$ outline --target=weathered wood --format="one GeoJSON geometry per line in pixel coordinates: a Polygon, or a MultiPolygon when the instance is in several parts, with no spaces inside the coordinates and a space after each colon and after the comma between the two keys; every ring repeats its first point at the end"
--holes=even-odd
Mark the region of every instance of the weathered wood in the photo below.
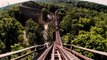
{"type": "Polygon", "coordinates": [[[19,60],[35,52],[36,51],[33,51],[31,52],[18,57],[11,59],[14,60],[19,60]]]}
{"type": "Polygon", "coordinates": [[[52,47],[52,44],[51,46],[47,48],[44,52],[37,60],[45,60],[46,57],[52,47]]]}
{"type": "Polygon", "coordinates": [[[91,49],[87,49],[87,48],[80,47],[73,45],[71,46],[75,46],[73,47],[77,48],[88,51],[95,53],[102,55],[107,56],[107,53],[105,52],[95,50],[91,49]]]}
{"type": "Polygon", "coordinates": [[[51,56],[51,60],[54,60],[54,51],[55,53],[54,48],[54,44],[53,47],[51,56]]]}
{"type": "Polygon", "coordinates": [[[45,45],[34,45],[36,46],[27,47],[29,48],[24,48],[24,49],[12,52],[8,52],[4,54],[0,54],[0,58],[6,57],[11,55],[20,53],[25,51],[28,50],[38,47],[43,46],[45,45]]]}
{"type": "Polygon", "coordinates": [[[66,48],[65,49],[71,52],[77,56],[85,60],[94,60],[92,59],[87,57],[83,55],[82,55],[79,53],[73,50],[66,48]]]}
{"type": "Polygon", "coordinates": [[[59,52],[58,50],[57,52],[59,60],[63,60],[61,58],[61,56],[59,52]]]}
{"type": "Polygon", "coordinates": [[[70,46],[76,48],[88,51],[95,53],[102,55],[107,56],[107,53],[105,52],[95,50],[86,48],[80,47],[75,45],[65,44],[66,46],[70,46]]]}

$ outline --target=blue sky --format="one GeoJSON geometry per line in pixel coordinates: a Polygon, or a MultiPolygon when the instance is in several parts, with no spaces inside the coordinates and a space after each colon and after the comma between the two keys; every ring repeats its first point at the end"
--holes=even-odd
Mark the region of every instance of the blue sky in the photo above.
{"type": "MultiPolygon", "coordinates": [[[[26,1],[30,1],[28,0],[0,0],[0,7],[7,6],[9,4],[13,4],[26,1]]],[[[107,0],[82,0],[84,1],[88,1],[97,3],[107,5],[107,0]]]]}

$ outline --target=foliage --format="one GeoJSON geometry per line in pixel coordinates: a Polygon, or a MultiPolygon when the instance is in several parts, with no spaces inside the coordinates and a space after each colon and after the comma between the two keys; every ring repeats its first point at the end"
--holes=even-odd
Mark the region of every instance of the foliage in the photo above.
{"type": "Polygon", "coordinates": [[[94,10],[107,12],[107,6],[105,5],[95,3],[91,2],[83,1],[74,1],[76,2],[72,1],[67,2],[71,4],[74,6],[85,8],[89,9],[93,9],[94,10]]]}
{"type": "MultiPolygon", "coordinates": [[[[106,33],[107,27],[107,17],[106,19],[107,13],[106,14],[105,10],[99,11],[95,9],[91,10],[90,10],[91,8],[90,7],[86,8],[85,8],[83,7],[85,3],[84,2],[82,7],[80,4],[80,7],[76,7],[71,5],[71,8],[70,6],[69,8],[67,4],[65,4],[62,6],[66,5],[64,6],[67,7],[68,11],[67,9],[66,11],[65,15],[66,14],[63,18],[63,19],[60,23],[61,28],[64,30],[65,30],[65,32],[62,37],[62,39],[65,41],[63,42],[69,44],[73,44],[75,45],[84,47],[97,50],[102,51],[103,51],[107,52],[107,37],[106,33]]],[[[85,51],[79,49],[75,49],[75,50],[84,55],[90,57],[94,59],[98,58],[99,60],[103,59],[107,59],[107,58],[103,56],[99,56],[95,54],[85,51]]],[[[89,5],[90,4],[86,3],[87,4],[89,5]]],[[[88,5],[84,6],[86,7],[88,5]]],[[[90,6],[92,6],[91,4],[90,6]]]]}
{"type": "MultiPolygon", "coordinates": [[[[60,26],[64,31],[64,33],[62,37],[63,42],[69,44],[73,44],[84,47],[97,50],[103,51],[107,52],[107,17],[107,6],[106,6],[99,4],[88,2],[79,1],[75,0],[77,1],[72,0],[74,1],[69,1],[65,3],[56,3],[58,4],[52,3],[37,3],[30,1],[32,2],[25,2],[24,4],[27,6],[34,8],[39,9],[46,21],[47,19],[47,14],[51,13],[55,13],[56,10],[59,10],[58,14],[61,16],[60,19],[60,26]]],[[[27,45],[27,43],[30,43],[30,45],[40,44],[44,43],[42,33],[43,29],[42,26],[30,19],[28,20],[22,17],[24,17],[29,18],[19,13],[22,12],[19,5],[18,5],[11,8],[8,9],[10,10],[0,10],[0,53],[3,53],[13,50],[13,51],[21,49],[25,47],[23,44],[27,45]],[[20,23],[22,23],[24,26],[25,24],[25,29],[27,36],[28,42],[23,41],[23,28],[21,24],[20,23]],[[26,23],[24,22],[27,21],[26,23]],[[18,22],[19,20],[20,22],[18,22]]],[[[104,56],[98,56],[95,54],[85,51],[78,49],[74,49],[77,51],[87,56],[95,59],[96,56],[99,60],[104,60],[104,56]]],[[[53,27],[49,27],[49,32],[52,36],[53,31],[55,31],[53,27]]],[[[32,57],[30,56],[29,56],[28,59],[32,57]]],[[[41,16],[36,17],[37,18],[41,16]]],[[[16,55],[12,56],[13,57],[16,55]]],[[[28,52],[30,52],[29,50],[28,52]]],[[[26,58],[24,59],[26,60],[26,58]]]]}
{"type": "Polygon", "coordinates": [[[10,17],[8,11],[9,10],[0,10],[0,20],[3,18],[7,18],[5,17],[9,18],[10,17]]]}
{"type": "MultiPolygon", "coordinates": [[[[107,40],[104,39],[100,34],[96,34],[96,33],[91,31],[91,32],[80,31],[78,36],[75,36],[74,41],[73,39],[71,43],[73,44],[87,48],[88,48],[101,51],[107,51],[107,40]]],[[[85,55],[89,57],[95,57],[95,55],[93,55],[89,56],[90,53],[85,54],[87,53],[83,51],[81,51],[83,55],[85,55]]],[[[78,51],[78,50],[77,49],[77,51],[78,51]]]]}
{"type": "Polygon", "coordinates": [[[49,12],[46,8],[43,8],[42,11],[41,11],[44,19],[42,20],[47,20],[49,18],[47,16],[49,12]]]}
{"type": "MultiPolygon", "coordinates": [[[[12,47],[12,51],[15,51],[20,50],[25,48],[19,43],[17,44],[15,44],[10,47],[12,47]]],[[[24,55],[24,54],[32,52],[30,51],[32,50],[28,50],[19,54],[12,55],[11,57],[13,58],[24,55]]],[[[22,60],[31,60],[32,56],[27,55],[29,56],[26,57],[21,59],[22,60]]]]}
{"type": "Polygon", "coordinates": [[[3,43],[0,39],[0,53],[1,53],[5,52],[3,50],[6,48],[4,42],[3,43]]]}
{"type": "Polygon", "coordinates": [[[42,33],[42,27],[33,21],[34,20],[29,19],[26,23],[25,30],[26,28],[27,36],[31,45],[40,44],[44,43],[43,42],[43,37],[41,31],[42,33]]]}
{"type": "MultiPolygon", "coordinates": [[[[1,37],[1,41],[5,43],[6,47],[6,49],[10,44],[10,46],[13,45],[13,44],[18,42],[18,37],[22,31],[21,31],[23,27],[22,27],[20,23],[13,18],[2,18],[4,19],[0,20],[0,31],[1,29],[0,33],[1,37]],[[13,38],[13,36],[14,36],[14,37],[13,38]]],[[[7,50],[8,50],[9,49],[7,49],[7,50]]]]}

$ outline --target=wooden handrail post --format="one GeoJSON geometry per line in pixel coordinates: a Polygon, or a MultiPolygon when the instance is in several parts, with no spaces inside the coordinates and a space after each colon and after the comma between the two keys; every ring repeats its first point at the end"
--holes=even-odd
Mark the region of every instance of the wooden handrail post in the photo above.
{"type": "Polygon", "coordinates": [[[70,49],[73,50],[74,50],[74,46],[71,45],[70,49]]]}
{"type": "Polygon", "coordinates": [[[12,52],[4,53],[5,54],[0,54],[0,60],[3,60],[1,59],[15,54],[16,54],[29,50],[33,49],[34,47],[36,49],[38,47],[43,46],[45,45],[34,45],[36,46],[27,47],[29,48],[24,48],[24,49],[12,52]]]}
{"type": "MultiPolygon", "coordinates": [[[[36,55],[36,53],[33,53],[32,59],[34,59],[36,55]]],[[[34,51],[38,51],[37,50],[36,46],[34,51]]]]}
{"type": "Polygon", "coordinates": [[[64,45],[67,46],[72,46],[72,49],[76,48],[87,51],[92,52],[98,54],[105,56],[107,56],[107,52],[104,52],[95,50],[82,47],[74,45],[66,44],[64,45]]]}

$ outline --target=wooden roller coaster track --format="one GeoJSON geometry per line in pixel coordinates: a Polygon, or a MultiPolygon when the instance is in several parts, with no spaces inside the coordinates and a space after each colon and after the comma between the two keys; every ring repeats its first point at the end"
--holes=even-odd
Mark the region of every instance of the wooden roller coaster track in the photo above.
{"type": "MultiPolygon", "coordinates": [[[[105,52],[98,51],[94,50],[81,47],[73,45],[69,45],[67,44],[63,45],[60,35],[59,30],[59,26],[57,25],[59,25],[57,13],[56,11],[54,16],[56,17],[54,17],[55,23],[54,21],[55,25],[55,30],[56,28],[55,35],[55,42],[54,40],[53,44],[49,45],[50,46],[46,48],[46,44],[41,45],[37,45],[33,46],[20,50],[12,52],[9,52],[4,54],[0,54],[0,59],[3,60],[1,59],[15,54],[17,54],[28,50],[32,50],[33,49],[33,51],[31,51],[31,52],[18,57],[13,58],[12,60],[19,60],[29,55],[31,55],[35,53],[36,52],[38,47],[39,47],[45,51],[39,56],[40,57],[34,58],[35,57],[37,56],[33,55],[33,58],[31,60],[82,60],[80,59],[87,60],[94,60],[91,58],[89,58],[85,56],[80,54],[80,53],[77,52],[72,49],[67,48],[64,46],[69,46],[75,48],[81,49],[87,51],[98,54],[103,55],[107,57],[107,53],[105,52]]],[[[23,7],[25,7],[29,9],[29,8],[29,7],[24,6],[20,5],[23,7]]],[[[30,9],[34,9],[35,8],[30,8],[30,9]]]]}

